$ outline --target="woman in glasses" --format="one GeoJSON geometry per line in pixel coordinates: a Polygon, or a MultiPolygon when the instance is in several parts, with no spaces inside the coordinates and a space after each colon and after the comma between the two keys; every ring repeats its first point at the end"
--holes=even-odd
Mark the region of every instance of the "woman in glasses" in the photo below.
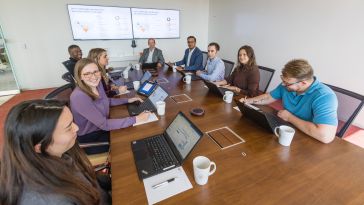
{"type": "MultiPolygon", "coordinates": [[[[78,61],[75,67],[75,77],[77,86],[72,93],[70,99],[70,105],[74,118],[75,123],[79,126],[78,141],[82,143],[95,142],[109,142],[109,131],[112,130],[128,127],[136,123],[147,120],[149,116],[149,112],[144,112],[134,117],[129,117],[118,119],[110,119],[109,116],[110,106],[114,106],[128,103],[132,103],[136,101],[143,101],[139,98],[108,98],[105,92],[104,86],[101,82],[102,76],[98,67],[92,60],[84,58],[78,61]]],[[[91,154],[105,152],[109,149],[109,145],[94,147],[85,149],[86,153],[91,154]]]]}
{"type": "Polygon", "coordinates": [[[257,96],[259,91],[258,92],[260,77],[260,75],[258,67],[256,63],[255,56],[253,48],[247,45],[244,45],[239,49],[237,57],[237,65],[231,75],[224,80],[215,83],[218,85],[223,86],[237,93],[240,93],[246,96],[251,97],[257,96]]]}
{"type": "Polygon", "coordinates": [[[5,122],[4,143],[1,157],[0,174],[0,204],[13,205],[19,205],[74,204],[84,205],[111,204],[109,196],[100,187],[97,181],[95,173],[89,161],[84,153],[75,141],[77,136],[78,126],[74,123],[71,111],[63,103],[53,100],[32,100],[23,102],[13,107],[9,113],[5,122]]]}

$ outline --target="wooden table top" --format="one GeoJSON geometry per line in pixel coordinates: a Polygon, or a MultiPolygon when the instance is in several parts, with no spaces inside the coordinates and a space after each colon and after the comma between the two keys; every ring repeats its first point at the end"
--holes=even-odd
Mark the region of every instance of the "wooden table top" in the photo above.
{"type": "MultiPolygon", "coordinates": [[[[364,204],[364,150],[337,137],[331,144],[323,144],[297,130],[290,147],[281,146],[275,136],[248,119],[242,117],[241,113],[233,108],[236,103],[226,104],[220,97],[208,92],[202,81],[192,81],[191,85],[184,84],[181,80],[181,74],[172,72],[165,69],[160,71],[158,79],[165,78],[170,82],[160,84],[170,95],[187,94],[193,101],[177,104],[170,98],[166,98],[166,116],[159,117],[158,121],[134,127],[112,131],[111,136],[112,192],[113,204],[147,204],[147,200],[143,182],[139,180],[136,169],[130,143],[131,141],[162,133],[177,113],[181,111],[204,132],[226,126],[243,138],[245,142],[223,150],[219,148],[211,138],[205,134],[201,140],[184,163],[183,167],[194,188],[160,202],[159,204],[316,204],[364,204]],[[192,159],[199,155],[206,156],[218,166],[216,172],[210,176],[207,184],[202,186],[196,184],[193,175],[192,159]],[[201,117],[196,117],[189,114],[190,109],[201,106],[205,111],[205,115],[201,117]]],[[[128,116],[126,105],[111,108],[111,118],[124,117],[128,116]]],[[[129,77],[136,79],[141,76],[141,71],[134,71],[129,77]]],[[[128,96],[133,96],[135,92],[131,92],[128,96]]]]}

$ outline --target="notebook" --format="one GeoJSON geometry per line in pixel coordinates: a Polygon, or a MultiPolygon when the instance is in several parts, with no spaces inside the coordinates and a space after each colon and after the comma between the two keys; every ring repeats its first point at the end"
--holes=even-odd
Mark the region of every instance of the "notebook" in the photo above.
{"type": "Polygon", "coordinates": [[[141,103],[138,101],[134,103],[128,104],[127,107],[129,114],[129,115],[133,116],[137,115],[146,110],[153,112],[156,112],[157,110],[156,102],[160,101],[164,101],[168,96],[168,94],[161,86],[157,86],[153,93],[145,100],[141,103]]]}
{"type": "Polygon", "coordinates": [[[288,126],[293,127],[293,125],[285,121],[280,118],[274,113],[266,112],[256,106],[245,103],[241,103],[240,101],[235,99],[235,101],[240,111],[243,115],[243,116],[248,118],[265,128],[269,131],[273,133],[274,133],[275,126],[276,127],[283,125],[287,125],[288,126]]]}
{"type": "Polygon", "coordinates": [[[163,133],[153,136],[131,142],[131,145],[138,174],[139,179],[144,179],[157,174],[164,172],[182,165],[182,164],[202,137],[203,133],[180,111],[163,133]]]}

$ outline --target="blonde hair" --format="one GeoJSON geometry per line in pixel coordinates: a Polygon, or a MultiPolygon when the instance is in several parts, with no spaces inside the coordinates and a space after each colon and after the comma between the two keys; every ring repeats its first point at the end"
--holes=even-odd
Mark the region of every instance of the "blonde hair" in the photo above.
{"type": "Polygon", "coordinates": [[[85,58],[83,58],[76,63],[75,68],[75,72],[74,70],[75,75],[75,77],[74,75],[78,87],[89,96],[94,100],[95,100],[99,97],[94,93],[93,94],[91,87],[86,84],[82,79],[81,81],[81,75],[83,68],[90,64],[95,64],[92,60],[85,58]]]}
{"type": "Polygon", "coordinates": [[[286,64],[283,69],[282,72],[283,77],[288,78],[295,78],[299,80],[305,80],[312,79],[314,74],[313,70],[311,66],[308,62],[307,60],[301,59],[293,59],[286,64]]]}
{"type": "Polygon", "coordinates": [[[99,63],[101,56],[104,52],[106,53],[107,51],[105,49],[101,48],[94,48],[89,51],[87,58],[93,61],[98,67],[106,84],[108,84],[109,80],[109,79],[106,74],[106,70],[105,66],[101,66],[99,63]]]}

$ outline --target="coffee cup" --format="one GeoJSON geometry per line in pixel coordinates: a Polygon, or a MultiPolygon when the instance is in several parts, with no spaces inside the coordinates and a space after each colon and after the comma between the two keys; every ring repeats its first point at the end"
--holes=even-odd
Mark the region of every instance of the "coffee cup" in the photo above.
{"type": "Polygon", "coordinates": [[[124,79],[128,79],[128,70],[124,70],[126,71],[123,71],[123,75],[124,79]]]}
{"type": "Polygon", "coordinates": [[[233,98],[234,93],[231,91],[225,91],[225,93],[223,97],[223,100],[227,103],[231,103],[233,98]]]}
{"type": "Polygon", "coordinates": [[[191,84],[191,78],[192,78],[190,74],[186,74],[184,78],[183,77],[183,82],[185,82],[187,84],[191,84]]]}
{"type": "Polygon", "coordinates": [[[216,170],[216,164],[208,159],[208,158],[203,156],[199,156],[194,158],[193,163],[194,177],[197,184],[201,185],[205,185],[208,181],[209,176],[213,174],[216,170]]]}
{"type": "Polygon", "coordinates": [[[157,101],[156,104],[157,110],[157,114],[161,116],[164,115],[165,115],[165,109],[166,103],[163,101],[157,101]]]}
{"type": "Polygon", "coordinates": [[[138,90],[140,86],[140,81],[133,81],[134,90],[138,90]]]}
{"type": "Polygon", "coordinates": [[[173,72],[176,72],[177,70],[177,66],[173,65],[172,68],[173,72]]]}
{"type": "Polygon", "coordinates": [[[282,125],[278,127],[275,127],[274,131],[275,135],[279,138],[278,140],[281,145],[286,146],[290,146],[290,145],[295,133],[295,129],[294,129],[290,127],[285,125],[282,125]]]}
{"type": "Polygon", "coordinates": [[[140,64],[138,63],[134,65],[134,69],[139,70],[140,70],[140,64]]]}

